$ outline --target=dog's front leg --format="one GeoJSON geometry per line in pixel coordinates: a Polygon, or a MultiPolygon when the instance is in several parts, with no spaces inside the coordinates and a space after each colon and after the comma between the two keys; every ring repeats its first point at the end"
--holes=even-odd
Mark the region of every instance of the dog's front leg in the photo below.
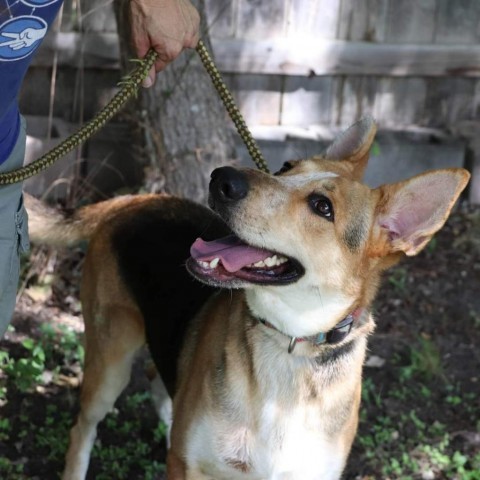
{"type": "Polygon", "coordinates": [[[90,454],[97,433],[96,423],[90,422],[86,422],[79,418],[70,433],[70,443],[66,458],[66,466],[61,480],[84,480],[89,466],[90,454]]]}

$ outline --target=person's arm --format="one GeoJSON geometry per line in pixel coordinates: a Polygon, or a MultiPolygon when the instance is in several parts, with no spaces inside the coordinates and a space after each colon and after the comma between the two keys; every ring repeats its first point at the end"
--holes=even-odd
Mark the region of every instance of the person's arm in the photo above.
{"type": "Polygon", "coordinates": [[[158,59],[143,84],[144,87],[150,87],[155,81],[155,74],[176,58],[184,48],[195,48],[199,39],[199,28],[200,18],[198,12],[189,0],[130,0],[130,11],[131,33],[133,45],[139,58],[143,58],[150,49],[154,49],[158,54],[158,59]]]}

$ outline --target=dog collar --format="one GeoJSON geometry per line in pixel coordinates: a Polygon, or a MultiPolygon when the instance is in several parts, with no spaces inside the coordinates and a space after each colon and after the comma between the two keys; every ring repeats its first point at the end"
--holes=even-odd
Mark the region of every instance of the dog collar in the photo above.
{"type": "Polygon", "coordinates": [[[327,332],[321,332],[315,335],[304,337],[299,337],[289,336],[279,330],[272,324],[266,320],[262,319],[258,320],[264,325],[275,330],[285,336],[290,337],[290,342],[288,348],[288,353],[292,353],[295,347],[298,342],[309,342],[316,346],[326,344],[330,344],[330,345],[339,343],[345,339],[349,334],[353,326],[353,323],[360,317],[363,312],[363,308],[357,308],[334,327],[334,328],[327,332]]]}

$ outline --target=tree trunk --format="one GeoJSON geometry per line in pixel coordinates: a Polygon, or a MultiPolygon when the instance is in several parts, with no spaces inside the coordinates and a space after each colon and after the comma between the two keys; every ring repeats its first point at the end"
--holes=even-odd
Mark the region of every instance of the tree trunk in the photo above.
{"type": "MultiPolygon", "coordinates": [[[[234,141],[232,131],[228,126],[228,116],[196,52],[187,49],[158,76],[154,88],[142,89],[136,107],[136,115],[143,128],[144,140],[145,184],[147,191],[154,192],[163,191],[205,203],[208,195],[208,184],[211,171],[220,166],[232,163],[235,156],[234,141]]],[[[134,56],[125,40],[128,36],[128,24],[117,6],[117,16],[123,61],[134,56]]],[[[193,1],[202,16],[205,20],[204,0],[193,1]]],[[[211,52],[211,50],[204,23],[201,37],[211,52]]]]}

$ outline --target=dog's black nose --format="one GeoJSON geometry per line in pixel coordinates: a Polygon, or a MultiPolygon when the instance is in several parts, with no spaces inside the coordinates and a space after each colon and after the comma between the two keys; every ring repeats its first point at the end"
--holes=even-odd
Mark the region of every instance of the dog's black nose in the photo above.
{"type": "Polygon", "coordinates": [[[226,167],[221,167],[214,170],[211,175],[211,179],[209,189],[211,195],[215,201],[226,203],[227,202],[234,202],[245,198],[248,192],[249,188],[248,182],[245,174],[241,171],[228,166],[226,167]]]}

